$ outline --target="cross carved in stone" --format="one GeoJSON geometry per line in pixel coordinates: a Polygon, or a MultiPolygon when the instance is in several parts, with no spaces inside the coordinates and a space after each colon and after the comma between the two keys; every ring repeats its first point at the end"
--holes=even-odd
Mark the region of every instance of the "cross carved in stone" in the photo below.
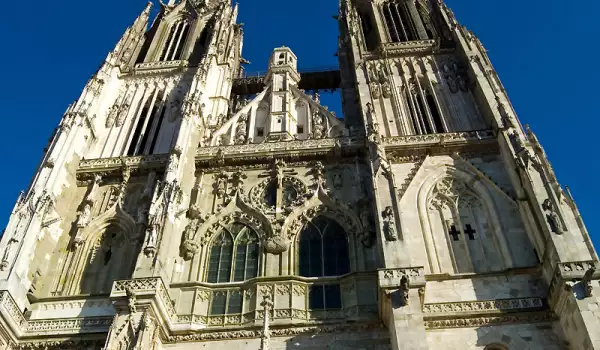
{"type": "Polygon", "coordinates": [[[464,232],[469,236],[469,240],[475,240],[475,236],[476,230],[473,229],[471,225],[467,224],[464,232]]]}
{"type": "Polygon", "coordinates": [[[459,241],[459,238],[460,232],[457,230],[455,225],[452,225],[450,231],[449,230],[449,235],[452,236],[453,240],[455,241],[459,241]]]}

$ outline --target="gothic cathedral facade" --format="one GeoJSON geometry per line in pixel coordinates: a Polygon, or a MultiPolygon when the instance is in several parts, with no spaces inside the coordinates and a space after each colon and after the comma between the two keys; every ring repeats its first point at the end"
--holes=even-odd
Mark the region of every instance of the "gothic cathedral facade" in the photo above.
{"type": "Polygon", "coordinates": [[[571,194],[560,185],[534,132],[522,127],[479,39],[458,22],[442,0],[339,0],[339,71],[298,72],[298,57],[287,47],[274,48],[265,76],[249,78],[244,75],[243,26],[236,22],[239,7],[226,0],[172,0],[160,4],[157,17],[151,21],[149,3],[66,112],[52,137],[29,189],[18,199],[0,245],[0,349],[394,349],[600,349],[600,271],[596,271],[598,258],[571,194]],[[341,90],[343,119],[321,104],[318,91],[334,88],[341,90]]]}

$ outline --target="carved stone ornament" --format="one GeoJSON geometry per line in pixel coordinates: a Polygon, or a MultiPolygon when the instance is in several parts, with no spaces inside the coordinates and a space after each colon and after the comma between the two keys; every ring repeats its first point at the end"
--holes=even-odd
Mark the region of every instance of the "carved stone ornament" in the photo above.
{"type": "Polygon", "coordinates": [[[279,235],[272,235],[266,239],[264,247],[266,252],[271,254],[278,255],[286,251],[290,244],[290,240],[283,236],[279,235]]]}
{"type": "Polygon", "coordinates": [[[546,199],[542,206],[545,211],[547,220],[553,233],[560,235],[567,231],[563,224],[562,220],[555,207],[550,199],[546,199]]]}
{"type": "Polygon", "coordinates": [[[384,230],[385,236],[388,241],[397,241],[398,237],[396,230],[396,222],[394,212],[392,207],[388,205],[385,209],[382,214],[384,230]]]}

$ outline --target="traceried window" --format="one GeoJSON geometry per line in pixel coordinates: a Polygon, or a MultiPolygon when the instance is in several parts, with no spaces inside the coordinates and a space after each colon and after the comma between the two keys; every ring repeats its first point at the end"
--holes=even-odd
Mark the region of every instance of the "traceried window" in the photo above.
{"type": "MultiPolygon", "coordinates": [[[[319,216],[307,223],[300,234],[299,241],[299,275],[305,277],[327,277],[344,275],[350,271],[347,235],[344,229],[334,220],[325,216],[319,216]]],[[[310,288],[308,301],[309,309],[338,309],[342,307],[341,302],[340,285],[336,284],[321,285],[315,284],[310,288]]]]}
{"type": "Polygon", "coordinates": [[[164,95],[164,91],[157,90],[147,98],[134,125],[133,134],[127,152],[127,156],[132,156],[150,154],[154,153],[156,146],[160,129],[163,124],[166,112],[166,103],[163,102],[164,95]]]}
{"type": "Polygon", "coordinates": [[[435,31],[431,18],[429,9],[418,1],[410,0],[388,0],[382,4],[380,8],[383,20],[384,20],[389,37],[392,42],[403,42],[428,39],[434,39],[435,31]],[[419,36],[419,27],[423,32],[419,36]]]}
{"type": "Polygon", "coordinates": [[[249,227],[243,224],[236,222],[229,227],[224,229],[213,241],[210,252],[208,264],[207,278],[207,282],[212,283],[222,283],[243,281],[257,277],[258,273],[259,259],[259,247],[257,234],[249,227]]]}
{"type": "Polygon", "coordinates": [[[168,33],[165,41],[164,42],[159,61],[165,61],[180,60],[189,31],[190,27],[190,23],[187,20],[179,19],[172,24],[168,30],[168,33]]]}
{"type": "Polygon", "coordinates": [[[419,84],[412,84],[412,87],[406,89],[404,93],[405,97],[406,108],[409,116],[409,121],[412,126],[413,131],[416,135],[442,133],[446,132],[442,119],[442,115],[437,100],[432,92],[428,89],[419,84]]]}

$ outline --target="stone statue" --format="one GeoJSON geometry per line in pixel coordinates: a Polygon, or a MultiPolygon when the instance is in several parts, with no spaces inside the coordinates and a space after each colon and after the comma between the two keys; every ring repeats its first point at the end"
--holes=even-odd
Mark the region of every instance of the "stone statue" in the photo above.
{"type": "Polygon", "coordinates": [[[559,235],[563,234],[566,230],[560,217],[555,207],[552,203],[550,199],[546,199],[542,206],[546,212],[546,216],[549,224],[553,232],[559,235]]]}
{"type": "Polygon", "coordinates": [[[396,230],[396,223],[395,218],[392,207],[388,205],[385,209],[382,214],[383,222],[384,220],[384,232],[388,241],[397,241],[398,237],[396,230]]]}

